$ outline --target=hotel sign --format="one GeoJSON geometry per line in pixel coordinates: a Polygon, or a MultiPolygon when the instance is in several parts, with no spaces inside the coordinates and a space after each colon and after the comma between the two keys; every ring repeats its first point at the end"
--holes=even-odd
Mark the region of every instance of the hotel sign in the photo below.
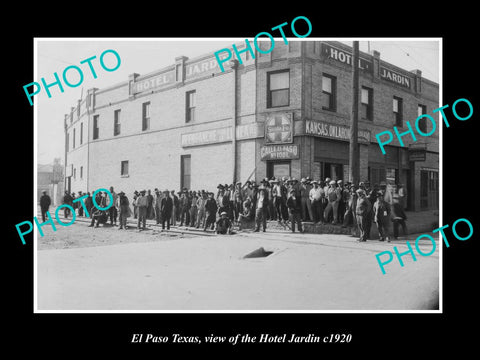
{"type": "Polygon", "coordinates": [[[262,146],[260,150],[261,160],[273,160],[294,159],[299,159],[299,146],[295,144],[291,144],[289,145],[282,145],[262,146]]]}
{"type": "MultiPolygon", "coordinates": [[[[351,66],[352,62],[352,56],[351,52],[348,52],[324,43],[322,45],[322,54],[327,57],[334,60],[351,66]]],[[[359,68],[368,72],[373,72],[373,63],[365,58],[359,57],[359,68]]]]}
{"type": "MultiPolygon", "coordinates": [[[[305,120],[305,134],[314,136],[319,137],[323,137],[336,139],[340,140],[349,141],[350,139],[350,127],[341,125],[336,125],[314,120],[305,120]]],[[[370,143],[370,131],[366,130],[362,130],[358,129],[358,142],[370,143]]]]}
{"type": "Polygon", "coordinates": [[[408,88],[410,88],[410,77],[401,74],[397,72],[395,72],[384,67],[380,67],[380,76],[381,78],[408,88]]]}
{"type": "Polygon", "coordinates": [[[145,91],[150,91],[158,89],[175,83],[175,73],[173,70],[156,76],[154,76],[144,80],[140,80],[136,82],[132,83],[132,94],[133,94],[145,91]]]}

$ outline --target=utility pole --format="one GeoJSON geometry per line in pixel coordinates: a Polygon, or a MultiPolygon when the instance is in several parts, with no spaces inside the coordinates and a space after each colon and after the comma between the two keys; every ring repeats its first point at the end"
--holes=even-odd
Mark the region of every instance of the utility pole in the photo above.
{"type": "Polygon", "coordinates": [[[350,181],[357,186],[359,182],[359,158],[358,135],[359,92],[359,41],[353,41],[352,73],[352,106],[350,132],[349,163],[349,173],[350,181]]]}

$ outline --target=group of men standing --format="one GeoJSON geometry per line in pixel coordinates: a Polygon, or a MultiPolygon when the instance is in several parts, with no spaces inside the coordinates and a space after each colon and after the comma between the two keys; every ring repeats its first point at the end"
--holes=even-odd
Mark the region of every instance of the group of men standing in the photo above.
{"type": "MultiPolygon", "coordinates": [[[[135,191],[131,203],[123,191],[117,194],[111,186],[109,195],[104,192],[97,192],[95,202],[99,207],[108,209],[102,210],[95,207],[90,193],[79,192],[77,197],[65,191],[63,202],[78,210],[78,216],[84,216],[84,209],[79,202],[74,202],[75,198],[84,197],[85,208],[92,220],[90,226],[97,227],[110,221],[110,225],[116,226],[119,218],[119,229],[127,229],[127,218],[133,216],[137,221],[138,232],[145,229],[147,219],[153,219],[165,229],[170,229],[170,225],[177,225],[216,230],[217,233],[232,233],[233,225],[239,225],[243,222],[254,222],[255,231],[266,231],[267,220],[274,220],[290,228],[292,232],[298,231],[303,232],[302,222],[308,221],[321,224],[331,223],[345,226],[358,226],[360,237],[357,241],[365,241],[369,238],[372,221],[377,225],[381,241],[389,239],[388,233],[389,223],[393,222],[393,237],[398,238],[398,225],[406,234],[405,190],[400,184],[398,193],[393,194],[388,190],[384,182],[371,188],[368,181],[362,182],[357,186],[349,182],[337,181],[327,178],[323,181],[312,180],[308,177],[300,179],[282,177],[278,178],[264,179],[258,184],[252,182],[218,185],[216,194],[204,190],[192,191],[185,188],[176,194],[174,190],[159,191],[156,187],[153,195],[150,190],[135,191]]],[[[43,221],[50,205],[50,199],[45,192],[40,201],[43,221]]],[[[70,214],[69,208],[64,207],[64,217],[68,218],[70,214]]]]}

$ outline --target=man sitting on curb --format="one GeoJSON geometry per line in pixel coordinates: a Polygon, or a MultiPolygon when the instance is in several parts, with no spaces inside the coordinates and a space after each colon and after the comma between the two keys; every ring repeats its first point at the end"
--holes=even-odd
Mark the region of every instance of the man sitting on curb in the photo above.
{"type": "Polygon", "coordinates": [[[233,234],[232,229],[233,225],[229,218],[227,216],[227,212],[223,211],[220,215],[221,215],[220,219],[216,222],[216,234],[233,234]]]}

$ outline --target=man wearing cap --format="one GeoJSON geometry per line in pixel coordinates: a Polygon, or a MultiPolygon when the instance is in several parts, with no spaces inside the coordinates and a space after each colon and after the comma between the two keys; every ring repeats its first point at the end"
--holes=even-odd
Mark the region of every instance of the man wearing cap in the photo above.
{"type": "Polygon", "coordinates": [[[371,204],[367,198],[364,189],[357,189],[358,198],[356,208],[356,215],[357,223],[360,233],[360,238],[356,241],[364,242],[367,240],[365,224],[365,219],[367,215],[371,210],[371,204]]]}
{"type": "Polygon", "coordinates": [[[299,232],[303,233],[302,222],[300,212],[300,207],[299,203],[296,198],[296,193],[294,189],[290,189],[289,196],[286,203],[288,209],[289,217],[291,224],[291,228],[292,232],[295,232],[295,224],[298,224],[298,228],[299,232]]]}
{"type": "Polygon", "coordinates": [[[313,218],[311,202],[309,197],[312,187],[309,182],[308,184],[306,178],[302,178],[301,181],[300,187],[301,207],[301,213],[302,221],[307,221],[308,218],[311,221],[313,221],[313,218]]]}
{"type": "Polygon", "coordinates": [[[43,190],[42,193],[43,194],[40,199],[40,204],[42,219],[44,223],[46,220],[46,214],[48,211],[49,207],[51,204],[51,199],[48,194],[47,196],[47,191],[43,190]]]}
{"type": "Polygon", "coordinates": [[[256,197],[255,206],[255,219],[256,225],[255,232],[259,232],[260,226],[262,223],[263,232],[267,231],[266,230],[266,219],[268,212],[268,195],[264,187],[265,186],[261,186],[256,197]]]}
{"type": "Polygon", "coordinates": [[[145,230],[146,228],[146,220],[147,216],[148,200],[146,196],[145,197],[146,191],[144,190],[140,191],[140,195],[137,199],[136,203],[138,210],[137,230],[139,231],[141,230],[140,226],[142,225],[142,229],[145,230]]]}
{"type": "Polygon", "coordinates": [[[162,230],[165,229],[165,223],[168,231],[170,228],[170,220],[172,216],[173,206],[173,201],[172,197],[170,197],[168,189],[163,192],[164,196],[161,198],[160,203],[160,210],[161,214],[162,230]]]}
{"type": "Polygon", "coordinates": [[[140,194],[139,193],[136,189],[134,192],[133,199],[132,203],[134,211],[134,219],[137,219],[138,217],[138,211],[137,200],[140,194]]]}
{"type": "Polygon", "coordinates": [[[323,223],[323,199],[325,196],[323,188],[319,186],[318,182],[314,179],[312,182],[313,187],[310,191],[309,196],[312,206],[312,213],[313,211],[312,221],[317,224],[318,222],[323,223]]]}
{"type": "Polygon", "coordinates": [[[123,229],[127,230],[127,218],[131,216],[129,204],[129,200],[128,199],[123,191],[120,191],[118,194],[119,216],[119,230],[123,229]]]}
{"type": "Polygon", "coordinates": [[[329,217],[332,212],[333,212],[333,220],[332,224],[337,224],[338,220],[338,192],[336,186],[336,182],[335,180],[331,180],[328,188],[325,195],[328,201],[327,207],[325,208],[324,215],[325,222],[328,222],[329,217]]]}
{"type": "Polygon", "coordinates": [[[217,208],[217,203],[213,197],[214,196],[213,192],[209,192],[211,193],[208,193],[208,198],[205,204],[205,212],[206,218],[204,228],[204,232],[209,226],[213,226],[215,224],[217,208]]]}

